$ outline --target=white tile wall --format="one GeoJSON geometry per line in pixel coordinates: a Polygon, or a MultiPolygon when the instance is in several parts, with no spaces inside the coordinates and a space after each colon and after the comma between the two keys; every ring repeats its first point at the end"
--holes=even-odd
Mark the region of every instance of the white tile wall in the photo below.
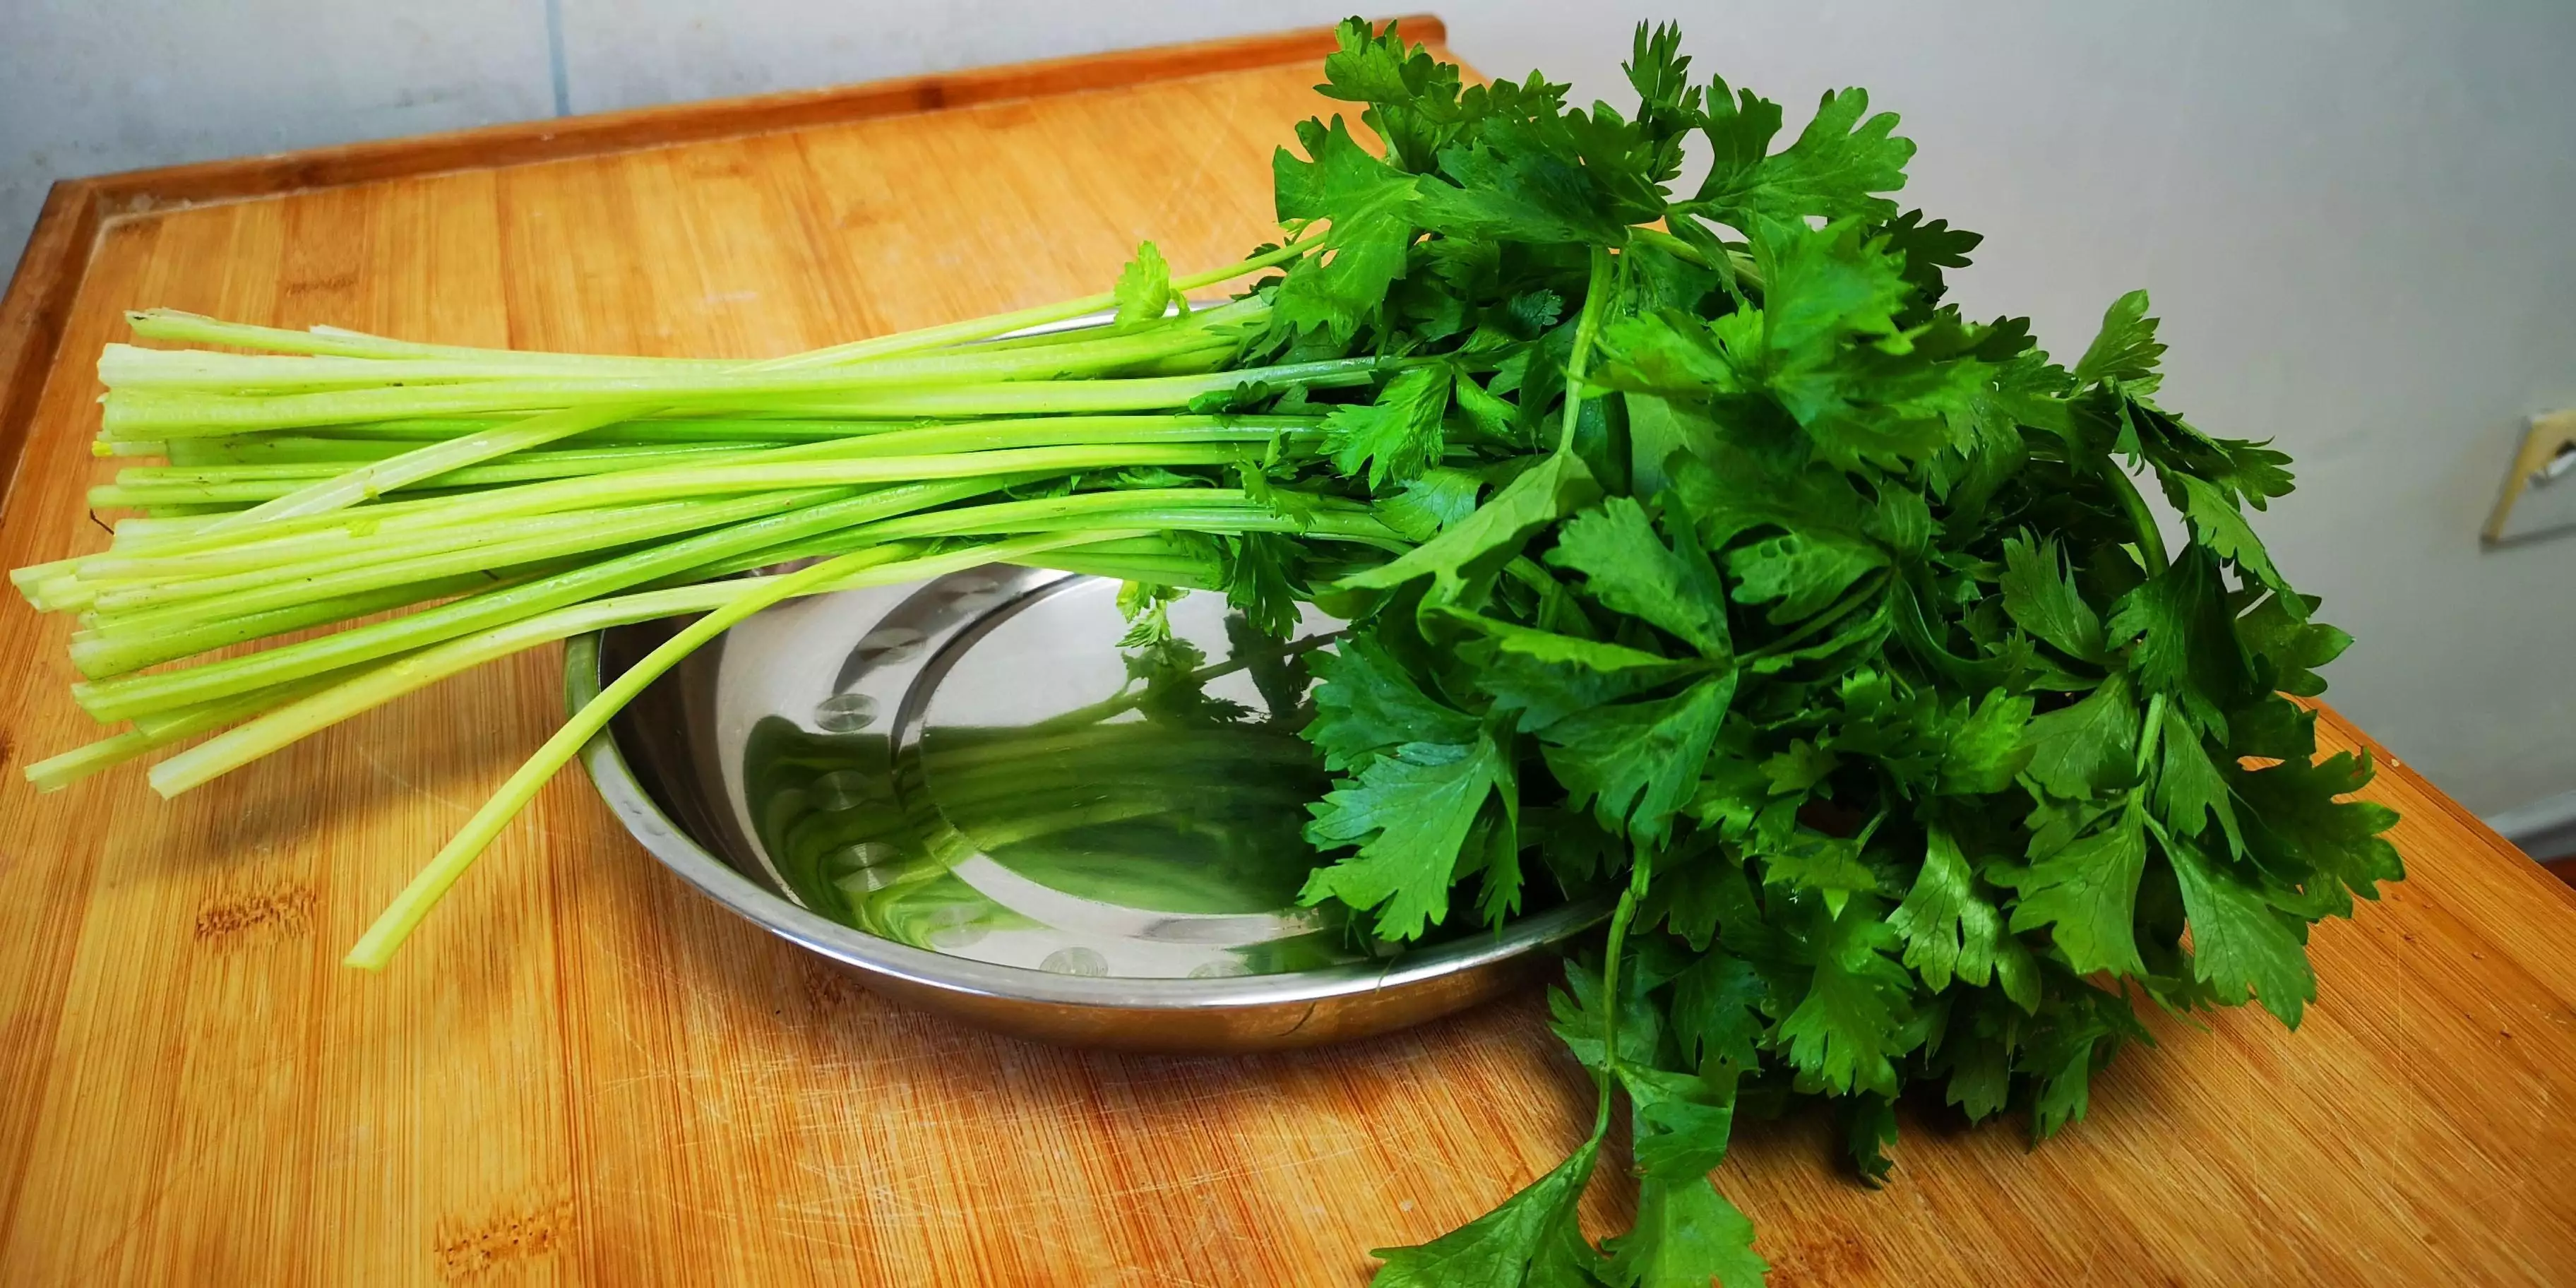
{"type": "MultiPolygon", "coordinates": [[[[2258,522],[2283,570],[2361,642],[2329,672],[2331,701],[2472,808],[2494,813],[2576,787],[2576,535],[2487,552],[2475,539],[2529,413],[2576,405],[2576,174],[2576,2],[2483,0],[2447,6],[2371,0],[2063,4],[2028,0],[1831,0],[1813,5],[1728,4],[1720,21],[1699,20],[1693,45],[1706,64],[1793,106],[1834,85],[1866,85],[1919,142],[1910,199],[1990,237],[1956,291],[1971,309],[2029,314],[2053,349],[2079,351],[2109,299],[2134,285],[2152,289],[2171,345],[2166,401],[2216,433],[2277,440],[2297,458],[2301,488],[2258,522]]],[[[1461,52],[1496,74],[1538,63],[1587,90],[1616,83],[1610,30],[1669,7],[1621,2],[1587,7],[1587,34],[1569,40],[1540,0],[1451,9],[1461,52]]]]}
{"type": "Polygon", "coordinates": [[[865,80],[956,68],[1327,24],[1349,14],[1348,0],[1114,0],[931,0],[913,3],[800,3],[758,6],[767,16],[748,21],[739,9],[702,0],[559,0],[571,108],[577,112],[865,80]]]}
{"type": "Polygon", "coordinates": [[[434,4],[308,0],[106,0],[0,0],[0,257],[13,262],[53,178],[532,118],[552,112],[545,27],[540,0],[439,0],[434,4]]]}
{"type": "MultiPolygon", "coordinates": [[[[1974,309],[2028,313],[2058,350],[2079,350],[2106,301],[2135,284],[2153,288],[2173,346],[2169,400],[2215,432],[2277,439],[2300,460],[2303,489],[2262,521],[2280,563],[2363,642],[2333,672],[2332,700],[2473,807],[2492,812],[2576,788],[2576,690],[2563,676],[2576,639],[2576,539],[2481,552],[2474,538],[2525,414],[2576,400],[2576,91],[2576,3],[2560,0],[2043,3],[2038,0],[1819,0],[1805,4],[1453,0],[1442,7],[1462,54],[1495,74],[1536,66],[1615,102],[1629,25],[1640,17],[1685,16],[1702,63],[1798,108],[1832,85],[1865,84],[1920,143],[1913,198],[1992,239],[1958,290],[1974,309]]],[[[536,116],[551,111],[556,66],[574,111],[842,81],[1329,21],[1338,5],[1227,0],[913,0],[559,0],[560,62],[550,67],[546,0],[193,4],[178,0],[0,0],[0,247],[18,244],[51,176],[536,116]]]]}

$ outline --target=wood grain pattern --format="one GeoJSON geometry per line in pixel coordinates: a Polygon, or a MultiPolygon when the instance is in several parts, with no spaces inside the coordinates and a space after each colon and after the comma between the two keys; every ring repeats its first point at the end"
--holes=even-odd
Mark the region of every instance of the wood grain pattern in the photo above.
{"type": "MultiPolygon", "coordinates": [[[[553,784],[382,978],[340,970],[335,958],[414,868],[554,723],[558,658],[548,650],[387,707],[171,804],[124,771],[49,798],[0,788],[0,1283],[623,1283],[1360,1284],[1370,1246],[1423,1239],[1474,1215],[1560,1158],[1588,1120],[1590,1090],[1524,999],[1360,1046],[1243,1060],[1114,1057],[1024,1046],[883,1003],[681,887],[631,844],[577,776],[553,784]]],[[[166,305],[293,327],[324,321],[431,340],[667,354],[762,355],[1101,288],[1146,235],[1182,266],[1222,263],[1266,233],[1269,147],[1320,103],[1304,53],[1295,62],[789,130],[477,168],[353,169],[313,190],[105,218],[55,212],[37,246],[83,245],[37,379],[0,365],[32,416],[19,483],[0,517],[0,559],[12,566],[101,544],[81,508],[95,414],[89,364],[127,306],[166,305]]],[[[1893,1184],[1865,1193],[1834,1165],[1819,1121],[1748,1126],[1719,1180],[1758,1221],[1777,1284],[2564,1283],[2576,1278],[2576,896],[2395,762],[2371,791],[2400,810],[2410,880],[2314,940],[2323,996],[2295,1037],[2258,1012],[2155,1026],[2162,1048],[2128,1055],[2098,1084],[2090,1120],[2034,1154],[2013,1125],[1960,1131],[1936,1107],[1912,1107],[1893,1184]]],[[[0,609],[0,772],[82,739],[60,620],[0,609]]],[[[1596,1231],[1626,1221],[1628,1194],[1600,1184],[1586,1213],[1596,1231]]],[[[1104,81],[1067,65],[1030,92],[1104,81]]]]}

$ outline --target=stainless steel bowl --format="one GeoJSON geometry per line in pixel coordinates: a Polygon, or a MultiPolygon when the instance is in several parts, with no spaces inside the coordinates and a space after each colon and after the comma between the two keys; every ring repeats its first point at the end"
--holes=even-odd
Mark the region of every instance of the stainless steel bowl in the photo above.
{"type": "MultiPolygon", "coordinates": [[[[1557,945],[1607,914],[1598,902],[1544,909],[1502,927],[1400,949],[1368,940],[1326,913],[1296,905],[1293,885],[1311,859],[1293,837],[1314,771],[1280,725],[1308,683],[1286,651],[1226,627],[1222,596],[1187,596],[1170,610],[1180,652],[1122,653],[1112,580],[1000,565],[922,583],[816,597],[756,614],[655,683],[583,752],[591,779],[631,833],[676,874],[739,915],[838,964],[876,991],[1022,1037],[1076,1045],[1164,1051],[1256,1051],[1363,1037],[1449,1014],[1543,972],[1557,945]]],[[[678,626],[655,622],[576,639],[567,651],[567,696],[576,707],[678,626]]]]}

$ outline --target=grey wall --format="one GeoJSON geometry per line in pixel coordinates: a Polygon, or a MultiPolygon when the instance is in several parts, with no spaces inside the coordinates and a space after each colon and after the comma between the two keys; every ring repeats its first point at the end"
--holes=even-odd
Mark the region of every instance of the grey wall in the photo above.
{"type": "MultiPolygon", "coordinates": [[[[1920,143],[1913,199],[1991,239],[1958,293],[1973,310],[2028,313],[2061,352],[2080,348],[2105,302],[2132,285],[2152,288],[2173,348],[2167,400],[2215,432],[2276,439],[2299,459],[2302,488],[2262,523],[2281,565],[2362,642],[2332,673],[2334,702],[2475,809],[2544,820],[2576,805],[2576,587],[2576,538],[2482,552],[2473,537],[2527,413],[2576,403],[2576,100],[2564,72],[2576,55],[2576,5],[2563,0],[2427,3],[1945,3],[1905,0],[1659,6],[1458,0],[1443,6],[1460,53],[1491,73],[1536,66],[1614,100],[1629,23],[1644,16],[1684,16],[1703,64],[1797,107],[1832,85],[1866,85],[1920,143]]],[[[866,78],[1331,20],[1339,5],[1235,0],[967,0],[955,4],[803,0],[455,0],[435,6],[363,3],[0,0],[0,246],[20,242],[50,177],[543,115],[866,78]]]]}

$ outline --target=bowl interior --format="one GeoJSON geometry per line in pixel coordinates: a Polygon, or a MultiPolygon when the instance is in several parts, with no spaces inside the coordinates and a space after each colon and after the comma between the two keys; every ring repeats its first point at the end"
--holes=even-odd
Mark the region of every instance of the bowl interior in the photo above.
{"type": "MultiPolygon", "coordinates": [[[[1285,643],[1248,629],[1218,595],[1188,594],[1165,608],[1166,638],[1131,637],[1116,580],[998,565],[927,582],[814,597],[756,615],[652,684],[585,753],[594,781],[636,837],[690,882],[769,930],[884,979],[988,998],[1128,1008],[1260,1005],[1393,988],[1513,958],[1598,920],[1598,903],[1537,909],[1500,931],[1461,926],[1446,939],[1400,947],[1371,939],[1342,908],[1302,906],[1296,894],[1315,857],[1297,833],[1323,776],[1297,730],[1309,712],[1307,656],[1330,643],[1334,621],[1313,616],[1285,643]]],[[[624,627],[578,641],[568,658],[571,695],[578,702],[678,628],[673,621],[624,627]]]]}

